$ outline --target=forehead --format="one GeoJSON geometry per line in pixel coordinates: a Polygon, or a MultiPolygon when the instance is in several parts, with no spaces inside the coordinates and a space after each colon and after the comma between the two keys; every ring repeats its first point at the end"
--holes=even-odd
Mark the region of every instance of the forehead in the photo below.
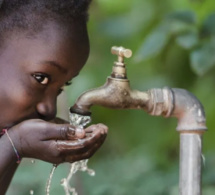
{"type": "MultiPolygon", "coordinates": [[[[27,31],[24,33],[18,33],[14,32],[10,34],[5,41],[3,49],[1,53],[0,61],[2,60],[9,60],[11,64],[24,63],[21,61],[25,60],[25,62],[36,63],[43,61],[48,61],[62,65],[64,69],[68,70],[68,74],[77,74],[83,66],[88,58],[89,50],[89,45],[87,32],[85,24],[72,23],[69,28],[52,22],[47,23],[41,31],[34,34],[29,35],[27,31]]],[[[0,67],[2,63],[0,62],[0,67]]]]}

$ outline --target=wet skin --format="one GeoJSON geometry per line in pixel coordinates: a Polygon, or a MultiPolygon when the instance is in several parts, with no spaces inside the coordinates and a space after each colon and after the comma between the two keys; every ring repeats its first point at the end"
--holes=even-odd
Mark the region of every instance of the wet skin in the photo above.
{"type": "MultiPolygon", "coordinates": [[[[57,24],[52,22],[46,24],[44,29],[35,35],[30,37],[25,33],[12,33],[4,43],[0,58],[0,106],[1,110],[0,121],[0,129],[9,128],[8,132],[21,157],[30,157],[58,164],[64,162],[72,162],[91,157],[104,141],[107,133],[107,128],[104,124],[92,125],[85,129],[78,129],[68,124],[55,124],[47,121],[54,119],[56,114],[56,105],[57,97],[60,93],[63,86],[69,82],[73,78],[78,75],[81,69],[87,60],[89,52],[89,45],[86,27],[84,24],[80,25],[73,22],[72,27],[68,30],[57,24]]],[[[0,194],[4,194],[17,167],[15,154],[9,141],[5,134],[0,139],[0,194]]]]}

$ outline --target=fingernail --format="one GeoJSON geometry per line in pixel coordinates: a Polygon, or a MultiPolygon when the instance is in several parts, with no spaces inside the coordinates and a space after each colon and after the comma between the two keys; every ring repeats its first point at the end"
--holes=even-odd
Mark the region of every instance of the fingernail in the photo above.
{"type": "Polygon", "coordinates": [[[81,138],[80,139],[85,137],[85,132],[83,128],[79,127],[77,127],[75,132],[75,136],[76,134],[77,138],[81,138]]]}
{"type": "Polygon", "coordinates": [[[75,129],[73,127],[69,127],[68,135],[70,136],[74,136],[75,134],[75,129]]]}

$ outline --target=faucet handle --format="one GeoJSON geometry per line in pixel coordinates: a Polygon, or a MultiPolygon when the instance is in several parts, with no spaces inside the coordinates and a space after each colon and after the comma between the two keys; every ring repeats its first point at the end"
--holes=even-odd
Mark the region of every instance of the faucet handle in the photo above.
{"type": "Polygon", "coordinates": [[[119,62],[123,62],[124,57],[129,58],[132,56],[132,51],[129,49],[127,49],[121,46],[120,47],[114,46],[111,48],[111,53],[118,56],[118,60],[119,62]]]}
{"type": "Polygon", "coordinates": [[[124,62],[124,57],[129,58],[132,56],[132,51],[129,49],[125,49],[127,48],[114,46],[111,49],[111,53],[118,56],[118,61],[115,61],[114,64],[112,71],[111,78],[123,79],[127,79],[126,72],[126,70],[124,62]]]}

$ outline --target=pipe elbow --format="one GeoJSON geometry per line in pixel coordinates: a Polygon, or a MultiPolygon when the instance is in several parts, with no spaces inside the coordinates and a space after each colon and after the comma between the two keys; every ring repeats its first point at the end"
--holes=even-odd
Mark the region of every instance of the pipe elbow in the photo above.
{"type": "Polygon", "coordinates": [[[207,129],[206,126],[206,122],[204,109],[201,103],[200,102],[194,95],[187,91],[183,89],[179,89],[175,88],[172,89],[168,88],[165,88],[161,89],[153,89],[149,91],[150,93],[150,100],[148,106],[148,110],[149,114],[159,116],[159,115],[163,115],[165,117],[176,117],[178,120],[177,130],[180,131],[202,131],[207,129]]]}
{"type": "Polygon", "coordinates": [[[207,129],[206,124],[206,119],[204,109],[202,105],[198,99],[191,93],[186,90],[182,89],[173,88],[172,90],[171,88],[173,95],[173,105],[174,103],[173,110],[171,116],[178,118],[178,122],[177,129],[179,131],[204,131],[207,129]]]}

